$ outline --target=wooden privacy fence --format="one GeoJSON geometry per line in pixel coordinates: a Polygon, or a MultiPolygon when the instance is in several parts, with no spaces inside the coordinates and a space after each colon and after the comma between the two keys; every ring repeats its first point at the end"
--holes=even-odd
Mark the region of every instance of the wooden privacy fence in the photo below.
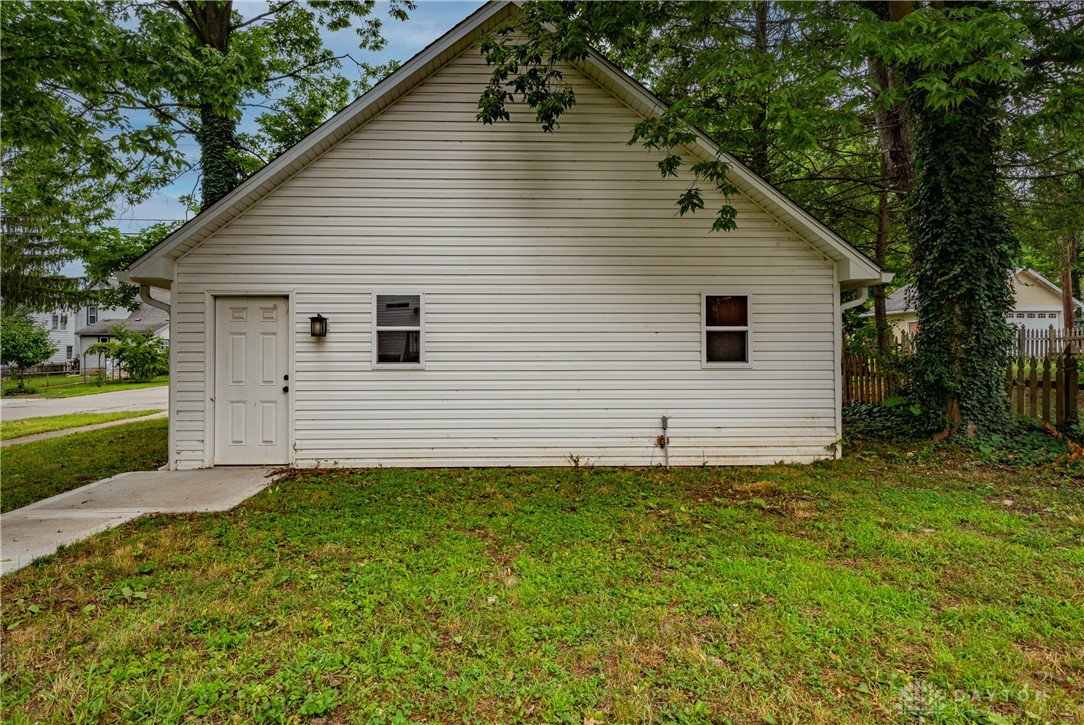
{"type": "Polygon", "coordinates": [[[897,395],[905,379],[878,359],[856,354],[844,354],[842,362],[842,388],[843,404],[858,402],[882,403],[889,398],[897,395]]]}
{"type": "Polygon", "coordinates": [[[1064,355],[1026,356],[1020,353],[1005,375],[1013,412],[1017,415],[1027,416],[1033,419],[1060,425],[1077,417],[1080,406],[1080,389],[1079,385],[1078,356],[1072,354],[1064,355]]]}
{"type": "MultiPolygon", "coordinates": [[[[1006,374],[1006,384],[1014,414],[1060,425],[1078,416],[1082,406],[1078,365],[1079,356],[1071,353],[1039,356],[1018,353],[1006,374]]],[[[879,360],[862,355],[848,354],[842,358],[842,392],[844,404],[859,402],[880,403],[900,393],[906,381],[902,375],[879,360]]]]}

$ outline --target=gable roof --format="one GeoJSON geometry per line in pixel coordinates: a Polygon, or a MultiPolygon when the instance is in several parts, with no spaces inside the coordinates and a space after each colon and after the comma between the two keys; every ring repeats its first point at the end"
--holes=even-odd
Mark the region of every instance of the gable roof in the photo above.
{"type": "MultiPolygon", "coordinates": [[[[210,207],[194,217],[130,265],[127,274],[132,282],[169,288],[174,277],[174,263],[340,141],[346,138],[451,60],[469,48],[480,34],[490,31],[516,12],[517,3],[510,0],[491,0],[293,146],[282,153],[210,207]]],[[[704,133],[697,131],[698,139],[689,151],[702,160],[720,158],[730,166],[729,180],[747,198],[837,264],[839,282],[844,289],[881,284],[893,277],[814,217],[730,155],[721,151],[704,133]]],[[[651,117],[667,108],[658,98],[599,53],[592,49],[584,60],[575,64],[585,75],[642,116],[651,117]]]]}
{"type": "MultiPolygon", "coordinates": [[[[144,333],[149,332],[156,332],[168,326],[169,322],[169,314],[163,310],[152,306],[140,299],[138,307],[125,318],[121,319],[102,319],[76,331],[76,336],[102,336],[111,334],[112,328],[119,325],[132,332],[144,333]]],[[[158,301],[168,304],[171,296],[168,291],[151,289],[151,296],[158,301]]]]}
{"type": "MultiPolygon", "coordinates": [[[[912,284],[908,284],[901,287],[886,298],[886,313],[891,314],[903,314],[915,311],[912,297],[914,288],[912,284]]],[[[1019,267],[1011,270],[1010,277],[1015,278],[1022,274],[1026,274],[1036,280],[1039,284],[1060,297],[1061,293],[1061,288],[1055,285],[1036,271],[1026,267],[1019,267]]],[[[1073,303],[1076,308],[1084,310],[1084,303],[1074,298],[1073,303]]],[[[869,311],[868,316],[873,314],[869,311]]]]}

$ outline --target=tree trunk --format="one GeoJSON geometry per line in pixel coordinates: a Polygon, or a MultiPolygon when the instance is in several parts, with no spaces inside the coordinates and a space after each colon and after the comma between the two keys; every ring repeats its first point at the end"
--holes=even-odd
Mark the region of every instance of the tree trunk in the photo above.
{"type": "MultiPolygon", "coordinates": [[[[200,105],[200,123],[196,136],[201,149],[201,209],[207,208],[235,187],[242,178],[242,169],[235,156],[237,148],[236,123],[231,114],[232,109],[225,109],[205,99],[200,105]]],[[[186,7],[188,12],[188,26],[201,46],[210,48],[224,56],[229,53],[229,43],[233,28],[231,24],[232,0],[188,0],[186,7]]]]}
{"type": "MultiPolygon", "coordinates": [[[[884,163],[883,174],[891,183],[901,201],[914,185],[913,144],[907,121],[907,115],[904,107],[898,103],[888,107],[878,106],[875,113],[879,144],[884,163]]],[[[877,95],[902,86],[902,80],[896,72],[879,61],[871,58],[870,63],[870,74],[877,89],[877,95]]]]}
{"type": "Polygon", "coordinates": [[[230,191],[240,182],[242,174],[240,166],[234,155],[237,145],[235,134],[235,124],[232,119],[218,112],[209,103],[200,106],[200,125],[197,135],[197,140],[200,145],[200,154],[202,175],[201,188],[201,210],[207,208],[230,191]]]}
{"type": "MultiPolygon", "coordinates": [[[[875,111],[875,118],[881,155],[881,183],[890,185],[899,201],[904,201],[914,185],[913,142],[908,126],[905,107],[899,102],[887,107],[878,105],[875,111]]],[[[888,191],[882,186],[878,195],[878,218],[874,260],[882,268],[886,267],[889,247],[890,225],[888,191]]],[[[891,346],[891,331],[887,319],[885,291],[883,285],[872,289],[877,350],[884,355],[891,346]]],[[[869,71],[875,91],[875,102],[881,94],[900,87],[905,83],[899,73],[876,58],[870,58],[869,71]]],[[[906,14],[903,4],[872,0],[866,4],[883,20],[898,20],[894,13],[906,14]]]]}
{"type": "Polygon", "coordinates": [[[995,159],[1001,136],[1000,113],[1003,91],[993,84],[975,84],[974,95],[952,110],[928,108],[921,92],[913,92],[911,111],[915,124],[915,186],[911,196],[913,253],[915,261],[915,290],[918,325],[915,360],[916,381],[923,407],[943,412],[945,426],[938,438],[945,439],[961,432],[969,436],[1002,430],[1010,420],[1004,377],[1009,362],[1011,335],[1003,317],[1013,306],[1013,295],[1007,272],[1020,250],[999,199],[1000,176],[995,159]]]}
{"type": "MultiPolygon", "coordinates": [[[[765,99],[758,102],[758,110],[751,120],[752,137],[750,147],[750,166],[758,175],[767,178],[769,171],[769,158],[768,153],[769,143],[765,126],[767,119],[767,104],[765,99]]],[[[768,53],[767,23],[768,19],[768,4],[767,0],[762,0],[755,5],[754,44],[757,62],[762,62],[768,53]]]]}
{"type": "Polygon", "coordinates": [[[1074,261],[1073,250],[1074,246],[1071,241],[1071,235],[1063,232],[1059,237],[1059,247],[1061,259],[1060,280],[1063,320],[1063,327],[1068,330],[1074,328],[1075,314],[1075,307],[1073,303],[1073,265],[1074,261]]]}
{"type": "MultiPolygon", "coordinates": [[[[882,355],[888,354],[892,346],[892,337],[890,327],[887,319],[886,300],[887,296],[884,285],[877,285],[872,288],[877,351],[882,355]]],[[[878,220],[874,254],[874,261],[883,269],[887,264],[889,224],[888,191],[882,187],[878,195],[878,220]]]]}

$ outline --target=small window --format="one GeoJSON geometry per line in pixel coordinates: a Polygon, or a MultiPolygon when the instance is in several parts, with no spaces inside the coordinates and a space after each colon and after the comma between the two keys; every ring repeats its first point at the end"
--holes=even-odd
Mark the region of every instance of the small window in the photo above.
{"type": "Polygon", "coordinates": [[[703,302],[704,333],[702,346],[704,351],[703,363],[710,366],[721,365],[740,365],[750,363],[750,314],[749,295],[704,295],[703,302]]]}
{"type": "Polygon", "coordinates": [[[60,317],[60,330],[67,330],[68,320],[68,315],[63,313],[60,317]]]}
{"type": "Polygon", "coordinates": [[[98,322],[98,309],[97,305],[89,305],[87,308],[87,325],[92,324],[98,322]]]}
{"type": "Polygon", "coordinates": [[[102,336],[98,337],[98,342],[102,343],[106,343],[110,341],[110,337],[108,336],[102,336]]]}
{"type": "Polygon", "coordinates": [[[423,363],[422,346],[422,295],[375,295],[375,332],[374,363],[378,365],[408,365],[419,366],[423,363]]]}
{"type": "Polygon", "coordinates": [[[70,361],[73,357],[73,346],[69,345],[67,346],[66,347],[66,359],[70,361]]]}
{"type": "Polygon", "coordinates": [[[1025,317],[1026,316],[1022,313],[1017,313],[1016,316],[1017,319],[1024,319],[1025,317]]]}
{"type": "Polygon", "coordinates": [[[51,326],[53,330],[59,329],[59,316],[56,312],[52,314],[51,326]]]}
{"type": "Polygon", "coordinates": [[[1030,318],[1034,318],[1036,317],[1035,313],[1027,313],[1027,317],[1030,318]]]}

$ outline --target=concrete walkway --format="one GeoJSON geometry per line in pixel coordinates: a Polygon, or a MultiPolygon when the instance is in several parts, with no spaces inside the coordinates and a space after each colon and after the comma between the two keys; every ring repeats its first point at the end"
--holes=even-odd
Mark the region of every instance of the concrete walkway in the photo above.
{"type": "Polygon", "coordinates": [[[12,445],[32,442],[105,428],[120,425],[168,417],[166,410],[158,413],[139,417],[128,418],[80,427],[40,433],[0,441],[0,447],[5,448],[12,445]]]}
{"type": "Polygon", "coordinates": [[[55,399],[17,397],[0,399],[0,419],[13,420],[34,417],[65,415],[77,413],[98,413],[155,409],[168,409],[168,386],[163,385],[152,387],[55,399]]]}
{"type": "Polygon", "coordinates": [[[0,574],[6,574],[26,566],[34,559],[54,553],[59,546],[77,542],[146,514],[226,511],[272,483],[271,467],[220,467],[190,471],[129,472],[117,475],[4,514],[0,518],[0,574]]]}

